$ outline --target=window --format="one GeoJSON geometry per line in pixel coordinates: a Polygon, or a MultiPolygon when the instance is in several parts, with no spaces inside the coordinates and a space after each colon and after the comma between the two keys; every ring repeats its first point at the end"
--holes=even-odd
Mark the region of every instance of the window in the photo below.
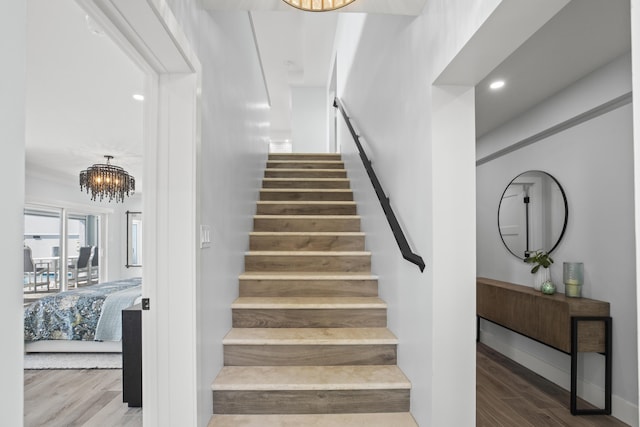
{"type": "MultiPolygon", "coordinates": [[[[66,209],[51,207],[31,207],[24,210],[24,245],[30,247],[34,261],[49,264],[51,279],[55,288],[66,290],[66,281],[62,273],[61,256],[66,250],[67,260],[67,265],[72,265],[78,257],[80,248],[84,246],[91,246],[100,247],[100,234],[101,216],[79,213],[67,213],[66,209]],[[63,219],[66,215],[66,236],[62,239],[63,229],[63,219]]],[[[99,281],[99,268],[95,262],[95,281],[99,281]]]]}

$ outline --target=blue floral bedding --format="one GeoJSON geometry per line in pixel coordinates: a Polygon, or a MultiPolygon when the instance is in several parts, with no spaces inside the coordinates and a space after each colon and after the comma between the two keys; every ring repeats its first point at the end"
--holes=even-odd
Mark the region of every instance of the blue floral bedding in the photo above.
{"type": "Polygon", "coordinates": [[[24,341],[51,340],[74,340],[93,341],[95,337],[96,327],[99,321],[105,299],[110,294],[137,286],[141,288],[141,277],[103,283],[71,290],[44,297],[33,303],[26,308],[24,314],[24,341]]]}

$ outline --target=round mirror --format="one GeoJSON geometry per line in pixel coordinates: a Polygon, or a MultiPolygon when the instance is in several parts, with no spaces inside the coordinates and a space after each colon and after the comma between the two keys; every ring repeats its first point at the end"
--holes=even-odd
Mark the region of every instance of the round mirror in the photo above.
{"type": "Polygon", "coordinates": [[[540,250],[550,253],[555,249],[565,232],[568,218],[568,206],[566,196],[558,181],[548,173],[541,171],[528,171],[519,175],[510,182],[503,193],[500,201],[498,213],[498,227],[501,238],[506,247],[512,254],[521,259],[527,258],[530,253],[540,250]]]}

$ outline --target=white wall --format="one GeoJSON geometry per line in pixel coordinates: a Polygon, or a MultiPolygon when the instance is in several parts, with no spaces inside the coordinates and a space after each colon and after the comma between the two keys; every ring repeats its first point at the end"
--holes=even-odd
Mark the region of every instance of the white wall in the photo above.
{"type": "MultiPolygon", "coordinates": [[[[3,208],[0,217],[0,233],[2,240],[0,247],[0,267],[5,283],[19,284],[22,279],[22,256],[24,191],[25,137],[26,48],[26,2],[13,1],[3,5],[3,12],[0,16],[0,65],[3,70],[3,77],[0,81],[0,136],[3,153],[3,165],[0,169],[0,189],[2,194],[3,208]]],[[[3,326],[4,341],[0,369],[1,384],[0,389],[0,410],[4,425],[21,426],[23,422],[23,334],[22,287],[18,285],[0,287],[0,321],[3,326]]]]}
{"type": "MultiPolygon", "coordinates": [[[[432,109],[430,81],[424,77],[430,73],[429,57],[424,54],[429,39],[428,18],[369,16],[342,17],[340,32],[344,41],[343,50],[338,47],[338,96],[342,98],[365,147],[413,250],[426,260],[425,273],[403,259],[342,119],[338,121],[339,143],[348,167],[369,249],[373,251],[372,268],[379,275],[380,295],[389,305],[388,326],[400,338],[399,365],[412,381],[411,410],[420,425],[450,425],[469,426],[475,424],[475,352],[473,346],[473,298],[475,270],[473,250],[465,257],[471,264],[458,263],[455,270],[447,269],[448,248],[433,243],[436,220],[447,239],[462,243],[467,237],[473,246],[473,185],[473,131],[466,136],[467,148],[448,142],[434,147],[431,132],[432,109]],[[446,225],[449,205],[441,204],[439,212],[434,212],[434,180],[446,180],[444,188],[460,189],[458,201],[468,205],[460,211],[466,226],[452,230],[446,225]],[[455,154],[466,155],[467,171],[457,175],[458,182],[450,182],[443,169],[434,169],[432,157],[437,150],[441,168],[447,168],[452,147],[455,154]],[[457,283],[447,271],[467,276],[467,284],[457,283]],[[445,280],[435,285],[434,276],[439,274],[445,280]],[[456,232],[465,234],[457,241],[456,232]],[[451,306],[452,295],[458,303],[451,306]],[[455,335],[455,341],[444,338],[455,335]]],[[[464,116],[459,116],[458,129],[463,133],[473,129],[473,115],[466,114],[471,126],[464,126],[464,116]]]]}
{"type": "Polygon", "coordinates": [[[327,111],[326,88],[320,87],[291,87],[292,112],[291,115],[292,139],[292,144],[293,152],[302,153],[319,153],[327,151],[327,111]]]}
{"type": "MultiPolygon", "coordinates": [[[[640,212],[640,169],[635,165],[640,165],[640,123],[640,108],[637,102],[633,104],[633,125],[634,131],[633,136],[634,166],[634,177],[635,223],[635,246],[636,284],[640,282],[640,252],[639,248],[640,242],[640,215],[637,214],[640,212]]],[[[640,4],[639,0],[631,0],[631,22],[632,44],[632,87],[634,92],[640,93],[640,4]]],[[[636,302],[637,306],[636,317],[636,327],[640,330],[640,319],[637,313],[640,309],[640,295],[636,290],[636,302]]],[[[640,349],[637,349],[638,357],[638,361],[637,366],[640,365],[640,349]]],[[[636,412],[639,419],[640,417],[640,410],[636,412]]],[[[639,371],[638,384],[640,384],[640,373],[639,371]]]]}
{"type": "Polygon", "coordinates": [[[69,213],[104,214],[106,221],[106,236],[102,237],[107,246],[106,251],[103,255],[106,268],[106,276],[100,279],[106,281],[142,276],[142,268],[126,268],[126,211],[142,211],[142,193],[137,193],[130,197],[126,197],[123,203],[91,201],[90,196],[85,192],[80,190],[77,178],[70,176],[65,177],[36,172],[27,168],[25,187],[25,200],[30,206],[39,205],[67,209],[69,213]]]}
{"type": "Polygon", "coordinates": [[[348,165],[369,249],[373,251],[373,269],[380,277],[380,294],[389,303],[389,327],[400,337],[399,364],[412,382],[411,410],[420,425],[475,426],[475,167],[474,85],[532,33],[546,22],[565,3],[545,1],[528,4],[510,1],[475,2],[467,0],[427,2],[422,15],[417,17],[366,16],[349,14],[340,18],[337,46],[337,93],[344,102],[413,249],[426,260],[426,271],[422,275],[416,266],[403,260],[354,150],[353,145],[340,119],[339,143],[348,165]],[[449,67],[460,63],[461,53],[467,55],[464,67],[449,67]]]}
{"type": "MultiPolygon", "coordinates": [[[[582,296],[610,302],[613,321],[613,415],[632,425],[637,425],[637,347],[636,312],[632,123],[632,106],[628,104],[617,109],[479,166],[477,170],[477,253],[478,275],[528,285],[533,282],[529,267],[508,252],[500,239],[496,223],[498,205],[502,193],[512,178],[524,171],[535,169],[547,171],[558,180],[566,192],[569,208],[568,226],[565,236],[552,255],[555,261],[551,268],[551,276],[560,293],[565,291],[562,282],[562,261],[584,261],[585,283],[582,296]]],[[[508,141],[514,143],[603,103],[631,91],[631,57],[625,55],[554,96],[524,115],[478,140],[478,156],[488,155],[495,149],[504,148],[508,141]]],[[[483,321],[483,335],[490,344],[526,366],[568,389],[570,368],[568,356],[483,321]]],[[[579,376],[587,383],[582,385],[584,395],[598,404],[602,405],[604,357],[585,354],[579,376]]]]}
{"type": "Polygon", "coordinates": [[[212,246],[201,251],[201,269],[202,285],[197,296],[199,319],[197,359],[198,373],[198,426],[206,426],[212,414],[212,402],[211,383],[223,365],[221,340],[231,327],[231,303],[238,295],[238,276],[243,270],[244,253],[248,248],[248,237],[265,163],[268,145],[265,129],[257,124],[267,120],[267,99],[247,12],[207,12],[198,8],[194,0],[172,0],[169,4],[198,56],[202,67],[202,147],[200,155],[202,191],[198,196],[201,204],[201,223],[212,226],[212,246]]]}

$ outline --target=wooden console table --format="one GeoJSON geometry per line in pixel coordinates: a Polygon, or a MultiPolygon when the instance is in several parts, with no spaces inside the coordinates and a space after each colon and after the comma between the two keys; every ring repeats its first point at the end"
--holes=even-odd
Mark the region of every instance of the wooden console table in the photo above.
{"type": "Polygon", "coordinates": [[[521,334],[567,354],[571,356],[571,374],[570,407],[572,415],[611,414],[611,388],[612,366],[611,356],[612,344],[612,322],[609,303],[585,298],[569,298],[562,294],[546,295],[530,287],[479,277],[477,281],[477,313],[478,321],[477,339],[479,340],[481,318],[521,334]],[[579,352],[598,352],[605,356],[605,409],[577,409],[577,356],[579,352]]]}

